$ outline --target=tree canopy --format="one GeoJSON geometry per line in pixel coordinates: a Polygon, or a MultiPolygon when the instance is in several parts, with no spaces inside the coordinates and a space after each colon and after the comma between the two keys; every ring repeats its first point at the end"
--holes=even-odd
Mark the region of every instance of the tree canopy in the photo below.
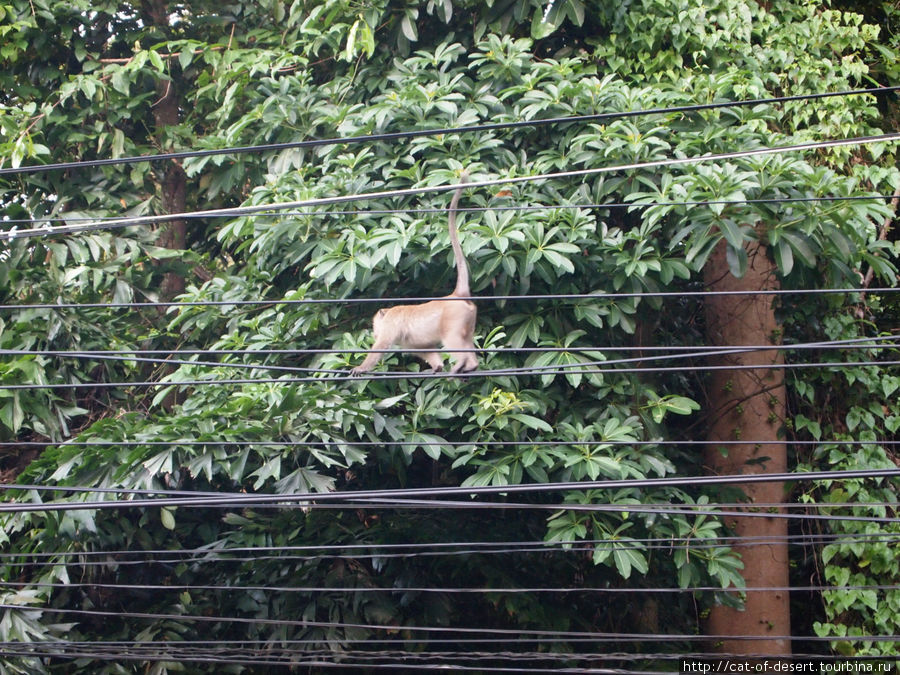
{"type": "MultiPolygon", "coordinates": [[[[742,561],[720,512],[736,493],[714,483],[654,480],[704,474],[703,441],[714,402],[705,366],[704,271],[717,246],[725,246],[729,275],[744,277],[754,245],[763,245],[781,289],[857,291],[773,296],[787,357],[785,416],[770,421],[790,444],[791,471],[895,469],[899,414],[896,335],[900,305],[893,293],[900,250],[892,223],[899,180],[896,139],[690,163],[673,160],[883,134],[897,128],[896,96],[861,94],[687,110],[683,107],[898,85],[896,10],[858,11],[797,1],[698,0],[349,3],[345,1],[192,3],[7,0],[0,5],[0,208],[5,232],[0,243],[0,439],[6,490],[0,511],[0,642],[37,645],[0,664],[0,672],[132,672],[150,661],[156,671],[217,668],[171,646],[198,640],[248,646],[236,663],[293,652],[297,667],[342,655],[348,667],[372,665],[376,650],[440,651],[417,626],[444,630],[453,652],[480,651],[452,628],[552,632],[554,642],[508,648],[553,654],[614,651],[608,644],[579,645],[568,633],[696,634],[708,606],[742,601],[738,594],[696,589],[743,587],[742,561]],[[556,178],[472,187],[463,194],[460,230],[480,314],[476,331],[483,371],[468,377],[432,377],[411,354],[390,355],[373,378],[346,378],[370,342],[373,300],[436,297],[450,292],[454,275],[445,217],[449,193],[465,169],[477,182],[558,173],[556,178]],[[117,641],[152,644],[126,661],[102,646],[117,641]],[[555,483],[631,480],[613,487],[558,491],[555,483]],[[497,488],[485,495],[440,498],[447,487],[497,488]],[[389,193],[333,205],[321,200],[375,192],[389,193]],[[128,506],[124,500],[165,497],[171,504],[128,506]],[[147,225],[116,220],[182,213],[147,225]],[[264,504],[240,502],[252,494],[284,497],[264,504]],[[663,596],[618,590],[685,588],[663,596]],[[541,120],[602,114],[605,118],[545,123],[541,120]],[[74,658],[60,640],[89,645],[74,658]],[[86,508],[44,509],[51,500],[86,508]],[[374,493],[340,503],[331,495],[374,493]]],[[[809,592],[814,610],[793,617],[794,634],[836,639],[802,645],[816,654],[897,655],[897,642],[837,638],[897,635],[900,595],[895,589],[898,478],[796,482],[784,499],[820,512],[871,520],[802,520],[792,527],[792,582],[853,590],[809,592]]],[[[668,642],[632,652],[702,653],[702,644],[668,642]]]]}

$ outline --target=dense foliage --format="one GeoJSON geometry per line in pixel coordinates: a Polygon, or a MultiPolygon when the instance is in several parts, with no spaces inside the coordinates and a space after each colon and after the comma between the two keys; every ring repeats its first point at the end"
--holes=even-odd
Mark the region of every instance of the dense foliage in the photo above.
{"type": "MultiPolygon", "coordinates": [[[[342,299],[439,296],[453,287],[444,193],[370,199],[343,206],[189,220],[185,251],[160,247],[157,228],[142,226],[9,239],[0,243],[0,283],[4,305],[50,305],[0,314],[0,429],[5,467],[21,484],[281,494],[436,486],[486,486],[703,474],[698,447],[668,443],[702,437],[703,372],[616,372],[615,364],[559,370],[573,364],[629,358],[633,347],[703,345],[699,299],[619,297],[493,301],[490,296],[697,290],[712,248],[727,241],[733,274],[744,273],[747,241],[764,240],[786,288],[855,287],[871,268],[873,286],[894,284],[898,246],[880,230],[893,213],[887,200],[765,202],[791,197],[891,195],[900,183],[895,144],[630,170],[468,190],[463,207],[545,207],[464,212],[460,228],[479,305],[478,340],[484,369],[547,368],[547,373],[463,378],[337,379],[368,345],[372,305],[342,299]],[[186,278],[182,301],[224,303],[116,308],[106,303],[155,302],[167,272],[186,278]],[[117,358],[42,353],[121,350],[117,358]]],[[[896,44],[858,14],[781,0],[762,6],[743,0],[650,0],[610,3],[557,0],[550,9],[529,0],[492,3],[201,2],[153,13],[154,4],[6,0],[0,7],[0,145],[4,166],[151,154],[170,147],[198,150],[655,108],[896,84],[896,44]],[[162,84],[177,95],[182,119],[162,127],[154,115],[162,84]]],[[[520,594],[475,596],[390,590],[420,587],[683,587],[740,585],[740,558],[720,541],[728,533],[716,518],[633,510],[643,504],[701,504],[722,499],[718,491],[698,485],[489,497],[480,501],[616,505],[620,510],[355,509],[177,508],[3,512],[1,578],[25,584],[0,589],[3,612],[0,641],[310,639],[327,646],[384,632],[349,627],[355,624],[506,627],[623,632],[623,624],[692,634],[712,594],[683,595],[652,612],[626,595],[520,594]],[[346,559],[304,555],[304,547],[449,542],[588,541],[580,553],[346,559]],[[49,612],[50,608],[167,615],[109,620],[49,612]],[[216,616],[322,622],[322,626],[190,621],[216,616]],[[296,592],[197,590],[207,586],[300,586],[296,592]],[[101,584],[171,585],[170,591],[112,593],[101,584]],[[140,566],[141,551],[199,551],[140,566]],[[655,549],[647,538],[670,538],[685,548],[655,549]],[[225,551],[266,546],[262,558],[225,551]],[[385,589],[354,594],[316,588],[385,589]]],[[[881,133],[893,110],[884,99],[852,97],[434,135],[397,140],[182,158],[190,211],[456,183],[464,168],[477,179],[533,175],[881,133]]],[[[868,351],[797,351],[792,360],[865,360],[858,368],[792,370],[788,437],[822,442],[796,452],[800,469],[895,467],[887,444],[898,432],[897,372],[871,364],[892,354],[873,343],[868,351]]],[[[0,175],[0,210],[6,220],[134,216],[161,212],[166,160],[0,175]]],[[[877,294],[782,303],[786,343],[876,336],[897,327],[898,304],[877,294]]],[[[900,599],[896,592],[844,591],[818,597],[814,631],[824,636],[897,634],[900,599]]],[[[897,572],[891,540],[874,538],[814,550],[829,586],[894,584],[897,572]]],[[[898,482],[863,480],[797,488],[810,503],[896,502],[898,482]]],[[[6,501],[98,500],[102,493],[7,490],[6,501]]],[[[835,533],[897,535],[896,523],[828,522],[835,533]]],[[[0,672],[38,672],[51,666],[28,659],[0,664],[0,672]]],[[[838,645],[865,653],[897,653],[895,642],[838,645]]],[[[390,370],[422,370],[408,354],[385,359],[390,370]]],[[[893,507],[859,507],[859,515],[896,516],[893,507]]]]}

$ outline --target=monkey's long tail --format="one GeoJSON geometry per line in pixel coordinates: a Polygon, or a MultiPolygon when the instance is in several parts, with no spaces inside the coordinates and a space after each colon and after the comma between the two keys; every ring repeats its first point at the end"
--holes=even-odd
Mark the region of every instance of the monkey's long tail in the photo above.
{"type": "MultiPolygon", "coordinates": [[[[454,192],[449,209],[449,232],[451,243],[454,253],[457,270],[457,280],[453,295],[466,297],[470,296],[469,277],[466,261],[459,240],[456,222],[457,206],[464,188],[460,187],[454,192]]],[[[463,171],[460,176],[460,183],[468,182],[469,178],[467,172],[463,171]]]]}

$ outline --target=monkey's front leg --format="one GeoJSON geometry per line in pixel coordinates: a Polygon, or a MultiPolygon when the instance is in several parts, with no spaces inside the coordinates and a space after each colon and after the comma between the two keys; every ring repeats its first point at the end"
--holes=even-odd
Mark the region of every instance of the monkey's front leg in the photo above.
{"type": "Polygon", "coordinates": [[[416,354],[431,366],[432,372],[438,373],[443,370],[443,360],[441,356],[438,352],[424,352],[416,354]]]}
{"type": "Polygon", "coordinates": [[[351,376],[357,376],[370,371],[376,366],[383,356],[383,351],[391,347],[391,340],[381,339],[376,337],[372,349],[361,364],[351,369],[351,376]]]}

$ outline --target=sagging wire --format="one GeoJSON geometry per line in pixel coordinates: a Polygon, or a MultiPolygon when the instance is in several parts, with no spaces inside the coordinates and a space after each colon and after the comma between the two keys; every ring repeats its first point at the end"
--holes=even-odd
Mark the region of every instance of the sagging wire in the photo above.
{"type": "Polygon", "coordinates": [[[416,593],[469,594],[537,594],[550,593],[557,594],[580,593],[619,595],[647,593],[666,594],[683,594],[709,592],[737,594],[771,592],[876,591],[900,590],[900,584],[856,585],[835,585],[730,587],[714,586],[662,587],[466,587],[397,586],[385,587],[361,586],[317,586],[181,584],[131,584],[100,582],[49,582],[33,581],[21,582],[0,580],[0,588],[46,588],[89,589],[122,591],[213,592],[321,593],[380,594],[416,593]]]}
{"type": "Polygon", "coordinates": [[[149,302],[111,302],[0,304],[0,311],[21,311],[43,309],[59,310],[102,309],[126,309],[131,310],[148,308],[209,307],[288,306],[313,304],[370,304],[374,303],[395,304],[440,301],[456,302],[464,300],[476,302],[499,301],[538,301],[542,300],[571,301],[589,300],[594,301],[651,298],[686,298],[760,296],[791,296],[850,294],[888,294],[900,292],[900,287],[883,287],[877,288],[762,289],[717,291],[709,290],[613,292],[598,291],[587,293],[502,295],[459,297],[451,299],[445,296],[398,297],[316,298],[287,298],[244,300],[209,300],[149,302]]]}
{"type": "MultiPolygon", "coordinates": [[[[183,622],[244,624],[306,628],[324,628],[357,629],[398,633],[404,632],[430,634],[441,634],[552,637],[563,640],[571,638],[587,638],[598,643],[622,641],[647,642],[696,642],[730,640],[748,641],[790,640],[831,642],[838,638],[834,636],[800,635],[771,635],[667,634],[544,630],[525,627],[513,628],[487,628],[407,625],[318,621],[298,619],[271,619],[255,617],[173,614],[162,613],[59,608],[41,606],[41,612],[72,616],[111,617],[137,619],[168,620],[183,622]]],[[[900,635],[852,635],[853,641],[900,642],[900,635]]],[[[28,610],[28,606],[0,603],[0,610],[28,610]]]]}
{"type": "Polygon", "coordinates": [[[79,567],[94,567],[150,565],[174,565],[187,562],[193,564],[221,564],[264,561],[373,560],[404,559],[483,555],[555,554],[559,553],[579,555],[597,548],[614,551],[643,550],[704,550],[784,544],[790,546],[870,544],[892,543],[900,539],[900,533],[837,533],[833,532],[783,535],[722,536],[712,540],[683,537],[650,537],[627,539],[596,539],[540,541],[388,543],[263,546],[245,546],[225,548],[85,550],[10,552],[0,552],[0,564],[18,568],[47,566],[48,562],[79,567]]]}
{"type": "Polygon", "coordinates": [[[150,155],[56,163],[40,165],[0,168],[0,175],[16,174],[95,167],[101,166],[203,157],[277,151],[329,145],[380,142],[429,136],[490,131],[527,127],[537,127],[556,124],[594,122],[615,119],[623,119],[656,114],[671,114],[737,107],[741,107],[859,95],[877,95],[897,91],[900,86],[881,86],[871,88],[826,92],[713,103],[696,104],[631,111],[612,112],[529,120],[522,120],[455,127],[427,129],[322,139],[310,139],[281,143],[211,149],[180,151],[150,155]]]}
{"type": "MultiPolygon", "coordinates": [[[[137,216],[116,220],[106,221],[106,225],[125,226],[153,224],[181,219],[190,215],[194,217],[215,217],[221,215],[239,216],[266,211],[304,208],[359,201],[454,191],[458,189],[473,189],[538,181],[599,175],[621,171],[631,171],[673,166],[681,166],[751,157],[780,155],[785,153],[878,143],[891,143],[900,141],[900,133],[804,143],[690,157],[677,157],[667,159],[524,176],[504,177],[458,184],[414,187],[357,194],[343,195],[260,205],[253,205],[158,215],[137,216]]],[[[0,240],[11,240],[23,236],[54,234],[53,228],[21,229],[14,228],[0,234],[0,240]]]]}
{"type": "MultiPolygon", "coordinates": [[[[175,359],[168,356],[150,357],[142,354],[193,354],[258,355],[281,354],[301,355],[322,354],[395,353],[397,349],[334,349],[289,350],[285,349],[265,350],[42,350],[0,349],[0,356],[49,356],[81,359],[211,367],[296,373],[330,373],[339,374],[346,371],[340,370],[271,364],[175,359]]],[[[638,363],[773,351],[847,349],[868,349],[893,348],[900,335],[884,336],[784,345],[726,346],[708,346],[679,349],[681,353],[653,355],[569,364],[559,364],[544,366],[531,366],[531,370],[564,370],[602,365],[606,367],[630,363],[638,363]]],[[[477,352],[489,354],[520,353],[585,353],[595,351],[618,351],[617,347],[542,347],[459,349],[454,352],[477,352]]],[[[411,348],[402,351],[413,354],[433,350],[411,348]]],[[[650,347],[646,351],[665,351],[666,347],[650,347]]],[[[643,350],[638,346],[632,350],[643,350]]]]}
{"type": "MultiPolygon", "coordinates": [[[[291,385],[309,383],[363,382],[369,380],[419,380],[451,378],[456,379],[473,379],[516,376],[581,375],[619,375],[624,374],[690,372],[696,371],[696,366],[629,367],[602,368],[606,362],[595,361],[570,364],[497,369],[483,369],[464,373],[421,371],[384,371],[355,375],[344,369],[313,369],[318,374],[302,377],[289,377],[162,380],[77,382],[63,383],[18,383],[4,384],[2,389],[11,390],[108,389],[112,388],[179,387],[249,385],[291,385]]],[[[875,366],[884,367],[900,365],[900,360],[878,361],[846,361],[811,363],[738,364],[703,365],[704,371],[723,370],[733,371],[782,369],[787,370],[875,366]]],[[[637,361],[652,360],[642,358],[637,361]]]]}
{"type": "MultiPolygon", "coordinates": [[[[713,485],[743,485],[766,482],[786,483],[891,478],[900,477],[900,468],[886,469],[728,475],[718,475],[633,479],[613,479],[524,484],[367,490],[336,492],[266,494],[230,493],[199,493],[203,496],[170,496],[154,499],[121,499],[80,502],[58,501],[39,503],[0,503],[0,512],[88,510],[144,507],[212,507],[227,508],[256,505],[275,504],[281,507],[291,503],[305,506],[324,503],[345,502],[370,505],[375,500],[386,500],[389,505],[402,505],[410,500],[459,496],[527,494],[574,491],[677,487],[713,485]]],[[[71,489],[67,486],[25,486],[7,483],[7,489],[32,490],[78,491],[100,494],[110,491],[128,493],[128,489],[105,488],[71,489]]],[[[634,511],[641,505],[595,505],[602,508],[611,506],[618,511],[634,511]]],[[[554,506],[558,511],[583,505],[566,504],[554,506]]],[[[738,512],[740,517],[753,517],[753,512],[738,512]]],[[[441,506],[430,501],[424,501],[422,505],[441,506]]],[[[777,515],[762,513],[757,516],[769,517],[777,515]]],[[[158,490],[156,494],[166,494],[167,490],[158,490]]],[[[470,502],[464,502],[467,508],[474,507],[470,502]]],[[[503,504],[488,504],[495,509],[503,504]]],[[[525,505],[513,505],[517,508],[525,505]]]]}

